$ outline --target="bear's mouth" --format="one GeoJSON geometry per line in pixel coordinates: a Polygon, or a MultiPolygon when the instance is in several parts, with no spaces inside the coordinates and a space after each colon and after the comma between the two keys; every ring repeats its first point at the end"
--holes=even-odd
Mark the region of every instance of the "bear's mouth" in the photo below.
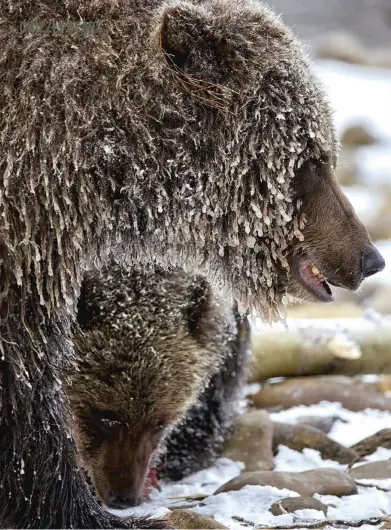
{"type": "Polygon", "coordinates": [[[311,259],[305,255],[295,256],[295,267],[299,281],[305,289],[320,301],[325,302],[329,302],[333,301],[333,297],[331,289],[325,277],[311,259]]]}

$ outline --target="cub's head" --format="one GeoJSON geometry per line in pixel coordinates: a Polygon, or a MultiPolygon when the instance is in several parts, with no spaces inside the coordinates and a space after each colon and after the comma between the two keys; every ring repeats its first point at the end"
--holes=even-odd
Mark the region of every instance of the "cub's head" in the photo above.
{"type": "Polygon", "coordinates": [[[231,316],[220,307],[204,277],[187,275],[182,272],[126,272],[114,264],[108,271],[88,274],[84,281],[78,308],[78,327],[74,339],[76,351],[80,358],[79,370],[72,374],[68,391],[74,416],[73,422],[81,458],[100,497],[107,507],[121,509],[136,505],[141,501],[151,458],[165,435],[186,412],[219,364],[235,329],[231,316]]]}

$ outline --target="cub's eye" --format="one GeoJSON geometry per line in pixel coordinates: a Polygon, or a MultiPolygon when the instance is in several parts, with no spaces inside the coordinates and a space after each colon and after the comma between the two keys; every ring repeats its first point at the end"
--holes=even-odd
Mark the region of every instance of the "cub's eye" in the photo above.
{"type": "Polygon", "coordinates": [[[103,434],[108,436],[113,435],[118,431],[122,424],[121,420],[114,412],[108,411],[103,411],[96,410],[93,412],[94,422],[97,429],[103,434]]]}
{"type": "Polygon", "coordinates": [[[327,170],[327,167],[330,166],[330,158],[327,153],[322,155],[319,159],[315,159],[309,160],[308,165],[309,169],[312,174],[315,174],[321,177],[324,175],[327,170]]]}
{"type": "Polygon", "coordinates": [[[106,429],[109,430],[113,431],[117,429],[121,424],[121,422],[117,420],[113,420],[105,417],[102,417],[100,420],[101,425],[106,429]]]}

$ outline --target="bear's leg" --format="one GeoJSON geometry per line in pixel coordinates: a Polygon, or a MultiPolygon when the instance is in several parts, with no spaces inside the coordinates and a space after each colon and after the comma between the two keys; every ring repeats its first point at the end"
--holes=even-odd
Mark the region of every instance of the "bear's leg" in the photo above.
{"type": "Polygon", "coordinates": [[[3,317],[0,328],[0,527],[27,528],[124,528],[128,527],[147,528],[168,528],[164,521],[149,519],[120,519],[103,511],[93,499],[83,475],[77,464],[76,446],[66,421],[67,404],[61,383],[60,370],[64,363],[72,361],[72,348],[70,339],[70,319],[64,313],[49,317],[39,303],[37,293],[25,296],[25,304],[15,299],[7,317],[3,317]]]}

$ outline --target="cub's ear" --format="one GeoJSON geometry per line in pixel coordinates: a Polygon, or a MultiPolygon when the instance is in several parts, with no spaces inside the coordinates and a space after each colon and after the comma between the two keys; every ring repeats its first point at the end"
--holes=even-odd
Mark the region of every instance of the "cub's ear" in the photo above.
{"type": "Polygon", "coordinates": [[[169,65],[184,74],[205,81],[217,84],[223,82],[226,74],[227,44],[223,34],[224,28],[219,26],[215,21],[212,13],[203,6],[181,1],[168,6],[163,10],[159,35],[161,48],[165,55],[169,65]]]}
{"type": "Polygon", "coordinates": [[[212,309],[213,303],[213,295],[211,287],[208,281],[203,276],[196,276],[189,289],[189,301],[186,308],[186,318],[189,330],[193,337],[198,338],[204,333],[204,326],[207,325],[207,319],[208,315],[212,309]]]}

